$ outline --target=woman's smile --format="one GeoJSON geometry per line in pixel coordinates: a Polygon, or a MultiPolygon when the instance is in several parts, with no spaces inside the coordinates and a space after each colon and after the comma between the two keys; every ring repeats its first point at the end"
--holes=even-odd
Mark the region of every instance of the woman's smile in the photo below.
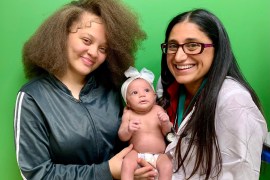
{"type": "Polygon", "coordinates": [[[89,58],[84,57],[80,58],[82,59],[83,64],[90,67],[91,66],[94,64],[94,61],[89,58]]]}
{"type": "Polygon", "coordinates": [[[193,65],[189,64],[190,65],[176,65],[176,68],[180,70],[186,70],[191,68],[195,66],[193,63],[193,65]]]}

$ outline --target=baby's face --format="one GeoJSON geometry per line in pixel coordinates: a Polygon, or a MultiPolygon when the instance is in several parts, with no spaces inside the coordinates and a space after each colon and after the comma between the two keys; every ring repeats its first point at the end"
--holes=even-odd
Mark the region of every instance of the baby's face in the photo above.
{"type": "Polygon", "coordinates": [[[154,91],[150,85],[146,80],[142,79],[135,79],[137,80],[133,80],[129,85],[127,89],[126,100],[127,98],[127,105],[130,109],[141,112],[149,111],[153,106],[155,103],[156,105],[156,95],[154,91]]]}

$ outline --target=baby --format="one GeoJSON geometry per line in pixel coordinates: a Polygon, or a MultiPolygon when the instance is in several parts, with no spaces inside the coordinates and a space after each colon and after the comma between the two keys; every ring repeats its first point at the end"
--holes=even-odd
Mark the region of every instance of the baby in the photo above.
{"type": "Polygon", "coordinates": [[[157,169],[159,174],[159,180],[171,180],[172,176],[172,163],[170,158],[164,153],[166,146],[164,136],[171,130],[172,126],[168,116],[162,107],[156,104],[156,94],[153,87],[154,74],[150,71],[144,68],[139,73],[135,68],[131,67],[124,73],[128,79],[123,84],[121,89],[122,97],[127,104],[122,117],[122,122],[118,134],[122,141],[128,141],[132,144],[134,148],[130,153],[126,155],[123,161],[121,173],[121,180],[133,180],[135,170],[138,166],[137,161],[138,157],[144,159],[157,169]]]}

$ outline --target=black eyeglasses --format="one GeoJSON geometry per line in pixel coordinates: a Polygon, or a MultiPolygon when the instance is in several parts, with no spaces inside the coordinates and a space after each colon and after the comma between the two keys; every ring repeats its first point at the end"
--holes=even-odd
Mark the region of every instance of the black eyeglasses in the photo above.
{"type": "Polygon", "coordinates": [[[203,52],[204,48],[211,47],[215,46],[213,45],[215,44],[207,44],[195,42],[190,42],[182,44],[180,44],[169,42],[171,43],[162,43],[161,46],[162,52],[165,54],[176,54],[180,46],[184,52],[185,53],[189,55],[193,55],[200,54],[203,52]]]}

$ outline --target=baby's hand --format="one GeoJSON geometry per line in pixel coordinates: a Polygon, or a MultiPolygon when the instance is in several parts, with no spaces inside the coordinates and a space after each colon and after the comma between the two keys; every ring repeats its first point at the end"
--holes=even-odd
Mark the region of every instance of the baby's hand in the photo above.
{"type": "Polygon", "coordinates": [[[161,111],[160,110],[157,114],[158,117],[161,122],[161,123],[165,123],[170,122],[169,119],[169,117],[167,113],[161,111]]]}
{"type": "Polygon", "coordinates": [[[128,131],[132,133],[140,129],[140,124],[141,124],[140,120],[136,119],[132,119],[129,121],[128,130],[128,131]]]}

